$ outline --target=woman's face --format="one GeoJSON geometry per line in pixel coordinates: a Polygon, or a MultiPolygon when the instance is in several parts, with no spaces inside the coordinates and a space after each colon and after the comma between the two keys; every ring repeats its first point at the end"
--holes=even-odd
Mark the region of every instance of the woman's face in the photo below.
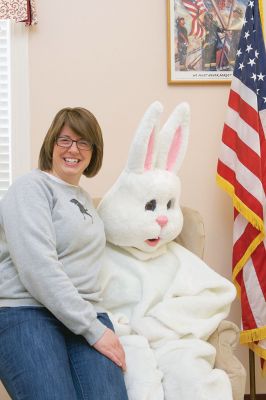
{"type": "MultiPolygon", "coordinates": [[[[70,148],[59,147],[55,142],[53,152],[52,167],[52,171],[50,171],[53,175],[69,183],[74,185],[78,185],[83,172],[87,167],[91,161],[92,153],[92,149],[86,150],[81,150],[77,148],[77,143],[73,142],[70,148]]],[[[81,140],[81,138],[77,135],[65,124],[60,133],[58,137],[62,137],[74,140],[81,140]]]]}

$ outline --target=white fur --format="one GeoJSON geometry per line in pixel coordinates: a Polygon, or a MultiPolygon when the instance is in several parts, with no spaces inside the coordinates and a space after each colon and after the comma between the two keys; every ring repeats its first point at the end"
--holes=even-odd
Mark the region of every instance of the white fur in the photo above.
{"type": "Polygon", "coordinates": [[[142,120],[132,144],[126,168],[99,205],[99,213],[104,222],[108,241],[102,273],[102,288],[103,306],[110,312],[116,331],[120,336],[125,348],[127,362],[126,383],[130,400],[232,400],[230,381],[223,371],[214,369],[215,349],[206,341],[210,335],[227,315],[235,295],[234,285],[213,271],[200,259],[173,241],[182,228],[183,219],[179,204],[180,190],[180,182],[176,174],[179,170],[186,151],[188,140],[189,109],[187,104],[182,104],[176,108],[159,133],[159,119],[162,109],[161,103],[155,102],[149,107],[142,120]],[[167,221],[163,226],[158,221],[167,221]]]}

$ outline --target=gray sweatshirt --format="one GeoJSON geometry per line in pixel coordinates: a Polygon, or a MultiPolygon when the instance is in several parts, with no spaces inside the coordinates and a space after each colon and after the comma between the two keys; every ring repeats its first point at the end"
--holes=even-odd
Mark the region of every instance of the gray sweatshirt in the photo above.
{"type": "Polygon", "coordinates": [[[0,307],[29,306],[44,306],[52,312],[61,322],[73,332],[84,336],[92,346],[103,334],[106,329],[104,325],[97,320],[97,312],[105,311],[98,306],[100,289],[98,280],[105,243],[104,227],[88,195],[81,187],[71,185],[51,175],[36,169],[16,180],[10,188],[0,204],[0,307]]]}

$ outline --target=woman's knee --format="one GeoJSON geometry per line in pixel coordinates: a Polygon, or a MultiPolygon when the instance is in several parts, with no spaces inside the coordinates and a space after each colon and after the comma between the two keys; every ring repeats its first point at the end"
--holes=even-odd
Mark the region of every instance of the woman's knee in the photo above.
{"type": "Polygon", "coordinates": [[[28,308],[6,310],[5,317],[1,312],[0,319],[0,378],[13,399],[32,399],[36,400],[49,399],[60,399],[64,398],[71,400],[76,399],[70,369],[67,352],[65,347],[64,338],[55,319],[49,317],[49,313],[41,312],[44,310],[36,310],[30,307],[28,308]]]}

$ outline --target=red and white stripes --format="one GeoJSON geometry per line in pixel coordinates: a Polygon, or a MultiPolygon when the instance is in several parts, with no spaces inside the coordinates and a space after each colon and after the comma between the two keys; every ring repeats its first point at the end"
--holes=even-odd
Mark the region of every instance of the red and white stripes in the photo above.
{"type": "Polygon", "coordinates": [[[203,13],[207,11],[207,9],[204,4],[203,0],[182,0],[183,2],[184,7],[185,7],[192,18],[190,35],[192,35],[198,38],[199,38],[203,37],[205,33],[205,29],[202,23],[199,18],[203,13]]]}
{"type": "Polygon", "coordinates": [[[261,149],[264,138],[264,134],[258,109],[256,94],[234,76],[232,82],[228,105],[228,111],[223,133],[222,142],[217,171],[217,181],[232,197],[235,210],[233,241],[233,278],[236,284],[241,301],[242,313],[242,328],[241,341],[252,345],[264,360],[266,358],[266,351],[263,343],[266,336],[266,255],[264,239],[264,229],[263,214],[265,203],[265,195],[263,185],[262,153],[261,149]]]}

